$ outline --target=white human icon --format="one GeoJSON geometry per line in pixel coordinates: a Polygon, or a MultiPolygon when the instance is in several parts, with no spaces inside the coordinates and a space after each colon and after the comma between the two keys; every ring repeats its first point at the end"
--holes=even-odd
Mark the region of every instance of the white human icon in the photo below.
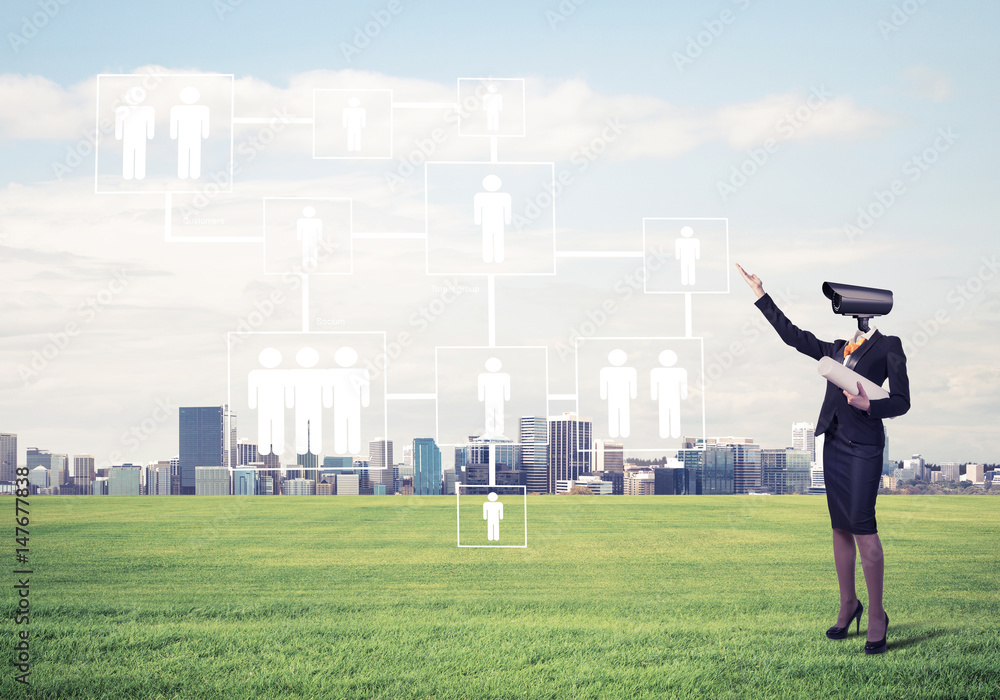
{"type": "Polygon", "coordinates": [[[201,153],[202,139],[209,137],[209,125],[210,111],[208,106],[194,104],[200,99],[200,94],[196,87],[188,86],[181,90],[179,97],[182,103],[171,108],[170,115],[170,138],[178,141],[178,179],[199,179],[201,172],[201,153]]]}
{"type": "Polygon", "coordinates": [[[322,431],[323,407],[333,406],[333,387],[328,372],[320,369],[313,369],[319,361],[319,353],[309,346],[300,349],[296,355],[296,361],[301,369],[288,370],[289,377],[286,394],[287,408],[295,408],[295,441],[297,454],[320,454],[322,447],[322,431]]]}
{"type": "Polygon", "coordinates": [[[321,219],[316,218],[316,209],[310,205],[302,209],[302,217],[298,218],[296,228],[297,240],[301,241],[302,255],[302,266],[306,271],[316,268],[319,263],[318,253],[319,243],[322,239],[323,227],[321,219]]]}
{"type": "Polygon", "coordinates": [[[501,180],[497,175],[486,175],[482,182],[482,186],[487,191],[477,193],[474,197],[474,223],[482,226],[483,246],[483,261],[488,263],[495,262],[504,262],[504,235],[505,225],[511,223],[512,209],[512,202],[510,194],[498,191],[502,184],[501,180]]]}
{"type": "Polygon", "coordinates": [[[686,369],[674,367],[678,359],[676,353],[670,350],[665,350],[660,353],[658,359],[663,366],[652,370],[650,375],[651,399],[659,401],[658,407],[659,419],[659,435],[663,438],[677,438],[681,436],[680,401],[688,397],[688,378],[686,369]]]}
{"type": "Polygon", "coordinates": [[[600,396],[602,400],[607,400],[608,410],[609,436],[613,438],[618,437],[630,437],[630,400],[637,397],[637,372],[635,368],[623,366],[627,359],[626,353],[620,349],[616,349],[609,352],[608,359],[612,366],[600,369],[600,396]]]}
{"type": "Polygon", "coordinates": [[[510,375],[499,371],[502,367],[501,361],[494,356],[486,361],[485,366],[488,371],[478,375],[478,400],[484,403],[485,415],[485,429],[484,437],[503,437],[505,425],[504,416],[504,403],[510,400],[510,375]]]}
{"type": "Polygon", "coordinates": [[[368,370],[354,367],[358,360],[358,353],[351,347],[342,347],[333,355],[338,368],[328,370],[332,378],[334,423],[334,451],[339,454],[359,454],[361,439],[361,409],[368,406],[370,402],[370,376],[368,370]]]}
{"type": "Polygon", "coordinates": [[[343,127],[347,130],[347,150],[350,152],[357,152],[361,150],[361,134],[366,125],[366,109],[361,107],[360,99],[356,97],[351,97],[348,101],[348,107],[344,108],[342,114],[343,127]]]}
{"type": "Polygon", "coordinates": [[[487,532],[489,541],[499,541],[499,534],[500,522],[503,518],[503,503],[498,501],[498,495],[494,492],[488,494],[488,501],[483,503],[483,519],[487,521],[487,532]]]}
{"type": "Polygon", "coordinates": [[[700,243],[698,239],[692,237],[694,232],[691,226],[684,226],[681,230],[681,237],[675,240],[675,259],[680,261],[681,269],[681,285],[686,286],[695,286],[695,271],[696,261],[700,259],[700,243]]]}
{"type": "Polygon", "coordinates": [[[274,369],[282,362],[282,354],[276,348],[266,348],[260,352],[258,358],[259,364],[266,369],[251,370],[248,375],[248,408],[257,410],[258,451],[262,455],[274,454],[281,455],[284,450],[284,415],[286,386],[289,370],[274,369]]]}
{"type": "Polygon", "coordinates": [[[115,139],[122,141],[123,150],[122,175],[124,180],[144,179],[146,172],[146,150],[147,140],[154,138],[155,111],[152,107],[141,105],[147,95],[141,87],[133,87],[126,92],[124,99],[127,104],[118,106],[115,111],[115,139]]]}
{"type": "Polygon", "coordinates": [[[502,96],[498,92],[498,87],[494,84],[490,84],[487,89],[487,93],[483,97],[483,108],[486,112],[487,118],[487,130],[496,132],[499,128],[499,115],[502,108],[502,96]]]}

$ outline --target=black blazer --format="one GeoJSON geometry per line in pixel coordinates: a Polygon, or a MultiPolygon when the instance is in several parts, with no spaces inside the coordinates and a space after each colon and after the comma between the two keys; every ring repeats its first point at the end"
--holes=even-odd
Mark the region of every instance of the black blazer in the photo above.
{"type": "MultiPolygon", "coordinates": [[[[836,418],[839,431],[849,440],[862,444],[884,446],[884,436],[882,419],[906,414],[910,406],[909,387],[905,356],[900,339],[894,336],[883,336],[877,329],[872,336],[850,355],[845,365],[880,386],[888,377],[890,397],[871,401],[869,411],[865,412],[849,405],[841,389],[831,382],[827,382],[826,392],[815,431],[816,436],[825,433],[836,418]]],[[[830,342],[822,341],[791,323],[766,293],[755,303],[786,344],[817,361],[826,355],[843,363],[843,351],[848,341],[841,339],[830,342]]]]}

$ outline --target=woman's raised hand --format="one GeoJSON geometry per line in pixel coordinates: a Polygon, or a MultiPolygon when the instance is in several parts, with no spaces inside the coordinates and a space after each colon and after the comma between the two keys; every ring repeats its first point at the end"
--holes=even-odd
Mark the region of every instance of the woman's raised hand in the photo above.
{"type": "Polygon", "coordinates": [[[736,266],[746,282],[754,292],[759,300],[765,293],[760,279],[756,274],[752,275],[748,274],[737,262],[736,266]]]}

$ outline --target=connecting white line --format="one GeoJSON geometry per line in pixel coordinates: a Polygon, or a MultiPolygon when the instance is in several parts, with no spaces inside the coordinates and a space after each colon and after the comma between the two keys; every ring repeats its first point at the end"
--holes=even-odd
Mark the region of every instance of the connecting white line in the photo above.
{"type": "Polygon", "coordinates": [[[565,251],[561,252],[557,251],[555,257],[560,258],[643,258],[646,254],[641,251],[565,251]]]}
{"type": "Polygon", "coordinates": [[[487,301],[488,305],[488,319],[489,341],[489,347],[496,347],[496,305],[495,282],[495,275],[491,274],[487,276],[488,282],[488,297],[487,301]]]}
{"type": "Polygon", "coordinates": [[[257,124],[272,125],[278,122],[282,124],[315,124],[314,118],[310,117],[291,118],[289,117],[247,117],[241,118],[235,117],[231,119],[233,124],[257,124]]]}
{"type": "Polygon", "coordinates": [[[397,109],[459,109],[460,105],[456,103],[413,102],[392,102],[392,108],[397,109]]]}
{"type": "Polygon", "coordinates": [[[398,233],[384,232],[368,232],[364,233],[354,232],[351,234],[353,239],[426,239],[426,232],[402,232],[398,233]]]}

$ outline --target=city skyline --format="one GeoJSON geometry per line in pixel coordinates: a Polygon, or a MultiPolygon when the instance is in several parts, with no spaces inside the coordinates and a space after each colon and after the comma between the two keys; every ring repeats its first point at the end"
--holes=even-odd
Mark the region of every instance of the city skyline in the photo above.
{"type": "MultiPolygon", "coordinates": [[[[891,7],[853,0],[836,6],[732,2],[730,24],[702,6],[588,4],[571,13],[519,0],[503,7],[407,8],[374,37],[364,32],[375,8],[316,5],[283,51],[261,51],[290,10],[238,2],[222,12],[195,0],[127,15],[62,4],[42,27],[30,24],[37,2],[11,6],[8,62],[0,79],[2,171],[0,248],[7,326],[0,344],[0,388],[7,406],[18,408],[16,429],[59,451],[82,444],[99,459],[145,462],[171,452],[167,418],[180,402],[208,406],[233,383],[229,353],[264,334],[380,333],[389,359],[371,373],[392,404],[387,438],[435,434],[433,393],[454,390],[436,364],[445,348],[517,348],[525,352],[502,362],[527,368],[528,387],[548,396],[532,410],[553,415],[578,408],[573,353],[607,337],[701,340],[703,366],[683,366],[706,385],[688,400],[702,402],[706,435],[743,432],[775,445],[788,423],[814,419],[824,387],[813,363],[789,353],[752,306],[753,297],[726,266],[735,261],[757,275],[792,321],[827,340],[852,333],[853,321],[835,316],[819,288],[827,279],[893,289],[896,307],[875,325],[903,339],[911,382],[912,410],[889,423],[890,440],[937,461],[995,461],[1000,442],[991,417],[1000,413],[1000,378],[992,349],[1000,342],[993,158],[1000,146],[992,121],[998,96],[988,88],[998,52],[990,30],[1000,18],[996,4],[962,0],[945,8],[924,4],[897,25],[891,7]],[[455,220],[479,235],[472,208],[488,170],[503,181],[530,231],[545,233],[522,247],[508,239],[509,272],[496,275],[471,251],[449,268],[450,255],[463,245],[455,220]],[[168,115],[196,92],[215,115],[206,139],[205,172],[181,175],[168,115]],[[149,144],[150,178],[125,178],[125,145],[113,128],[127,97],[160,115],[149,144]],[[372,158],[356,158],[315,125],[341,125],[328,111],[350,90],[368,96],[372,158]],[[703,247],[697,292],[688,297],[661,269],[677,262],[665,223],[683,218],[703,247]],[[319,267],[306,286],[294,271],[299,219],[323,219],[337,235],[305,256],[319,267]],[[475,93],[479,80],[494,81],[509,105],[494,135],[475,93]],[[561,191],[538,191],[540,177],[554,178],[561,191]],[[849,52],[829,37],[852,37],[849,52]],[[440,47],[424,47],[429,35],[442,37],[440,47]]],[[[685,363],[699,350],[665,345],[685,363]]]]}

